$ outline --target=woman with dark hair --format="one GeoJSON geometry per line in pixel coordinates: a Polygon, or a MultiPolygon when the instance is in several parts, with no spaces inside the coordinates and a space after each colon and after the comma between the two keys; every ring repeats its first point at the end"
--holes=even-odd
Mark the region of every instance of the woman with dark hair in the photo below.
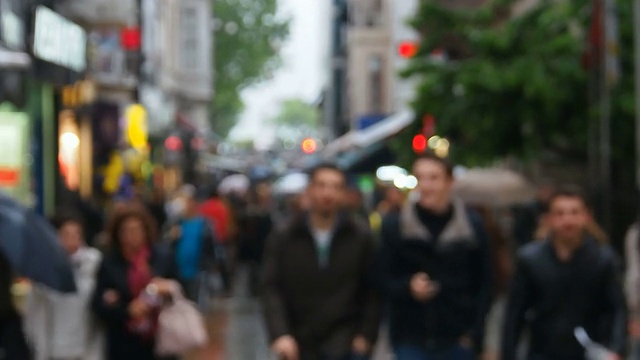
{"type": "Polygon", "coordinates": [[[105,322],[107,337],[107,360],[152,360],[159,359],[154,353],[155,338],[157,327],[158,306],[162,297],[170,295],[170,286],[165,279],[175,279],[177,273],[175,263],[170,248],[155,244],[157,228],[152,217],[144,208],[132,205],[115,214],[108,228],[111,245],[103,261],[98,274],[96,289],[93,299],[93,310],[105,322]]]}
{"type": "Polygon", "coordinates": [[[14,278],[12,270],[8,262],[0,252],[0,358],[4,359],[19,360],[29,360],[31,357],[22,329],[22,320],[14,305],[11,290],[14,278]]]}

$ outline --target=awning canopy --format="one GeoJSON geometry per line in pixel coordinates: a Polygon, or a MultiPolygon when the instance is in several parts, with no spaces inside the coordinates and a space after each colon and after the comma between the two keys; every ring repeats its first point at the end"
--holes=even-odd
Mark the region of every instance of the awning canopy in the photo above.
{"type": "Polygon", "coordinates": [[[342,153],[358,149],[365,149],[370,147],[395,135],[403,130],[413,122],[414,118],[414,113],[408,109],[397,113],[386,118],[371,126],[361,130],[352,130],[329,143],[324,148],[322,153],[325,158],[333,158],[342,153]]]}
{"type": "Polygon", "coordinates": [[[353,138],[355,131],[350,131],[330,142],[323,148],[322,153],[325,158],[332,158],[341,153],[347,150],[353,146],[353,138]]]}
{"type": "Polygon", "coordinates": [[[0,68],[7,68],[26,69],[30,67],[32,62],[30,57],[27,53],[9,50],[0,46],[0,68]]]}
{"type": "Polygon", "coordinates": [[[407,111],[402,111],[390,116],[379,122],[365,129],[355,132],[352,140],[355,146],[362,148],[368,147],[376,143],[384,140],[398,133],[403,130],[413,122],[414,118],[414,113],[411,111],[405,110],[407,111]]]}

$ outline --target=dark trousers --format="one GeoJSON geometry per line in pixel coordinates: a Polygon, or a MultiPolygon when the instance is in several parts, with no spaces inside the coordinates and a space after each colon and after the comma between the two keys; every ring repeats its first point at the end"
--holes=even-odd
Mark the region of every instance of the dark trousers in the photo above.
{"type": "Polygon", "coordinates": [[[430,349],[426,347],[408,345],[404,346],[395,347],[394,351],[396,356],[396,360],[474,360],[475,358],[474,352],[459,345],[454,345],[449,347],[434,349],[430,349]]]}
{"type": "Polygon", "coordinates": [[[341,356],[329,356],[325,354],[303,354],[300,358],[300,360],[369,360],[369,355],[349,354],[341,356]]]}

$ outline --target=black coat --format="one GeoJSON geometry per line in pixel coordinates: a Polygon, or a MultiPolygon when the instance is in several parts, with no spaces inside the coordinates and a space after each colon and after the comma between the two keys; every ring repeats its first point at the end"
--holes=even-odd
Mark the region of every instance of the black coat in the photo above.
{"type": "Polygon", "coordinates": [[[453,207],[453,215],[438,238],[434,240],[425,225],[420,222],[414,203],[408,202],[400,212],[388,214],[383,221],[381,235],[383,244],[379,256],[378,277],[389,302],[389,321],[391,342],[395,345],[405,345],[447,347],[457,344],[464,336],[474,341],[476,351],[481,352],[484,334],[485,318],[489,310],[492,284],[490,255],[487,237],[481,218],[456,200],[453,207]],[[410,279],[418,272],[423,272],[440,284],[440,289],[435,297],[425,303],[416,301],[410,293],[410,279]]]}
{"type": "Polygon", "coordinates": [[[367,226],[350,218],[343,218],[339,223],[332,239],[328,267],[320,268],[314,239],[308,227],[306,217],[299,217],[287,226],[274,232],[268,239],[264,263],[265,288],[264,295],[264,308],[267,325],[271,341],[283,335],[292,335],[296,340],[303,355],[302,360],[316,360],[321,353],[330,356],[342,356],[350,352],[352,340],[358,335],[363,335],[372,343],[376,341],[380,316],[380,303],[371,280],[371,273],[374,255],[374,241],[367,226]]]}
{"type": "MultiPolygon", "coordinates": [[[[128,263],[119,252],[113,252],[105,255],[98,273],[96,288],[92,303],[93,310],[106,326],[107,338],[107,360],[154,360],[159,358],[154,355],[154,342],[146,341],[127,330],[127,324],[130,319],[128,312],[128,306],[134,300],[130,292],[128,284],[128,263]],[[109,306],[103,300],[105,293],[110,290],[115,290],[118,294],[120,299],[117,304],[109,306]]],[[[165,246],[157,246],[153,249],[150,259],[149,264],[154,276],[166,278],[175,279],[177,274],[175,262],[170,248],[165,246]]]]}
{"type": "Polygon", "coordinates": [[[11,291],[13,280],[12,270],[4,256],[0,255],[0,360],[29,360],[31,356],[24,334],[22,327],[22,319],[14,307],[11,291]]]}
{"type": "Polygon", "coordinates": [[[531,330],[530,357],[537,359],[584,360],[584,351],[574,337],[574,329],[578,326],[584,327],[592,339],[603,344],[619,354],[623,354],[626,343],[626,307],[621,282],[617,257],[611,247],[599,245],[594,239],[587,238],[581,248],[576,251],[569,262],[560,262],[550,241],[539,241],[527,245],[519,252],[517,264],[505,317],[503,340],[503,360],[515,360],[517,342],[527,319],[531,330]]]}
{"type": "Polygon", "coordinates": [[[27,360],[31,359],[31,354],[25,338],[22,326],[22,320],[16,311],[0,318],[0,360],[27,360]]]}

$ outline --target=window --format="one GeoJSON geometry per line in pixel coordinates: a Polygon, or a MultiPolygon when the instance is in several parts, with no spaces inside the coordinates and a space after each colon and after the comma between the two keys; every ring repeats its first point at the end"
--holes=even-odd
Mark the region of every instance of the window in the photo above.
{"type": "Polygon", "coordinates": [[[368,5],[366,23],[367,27],[374,27],[382,25],[382,21],[383,7],[382,0],[367,0],[368,5]]]}
{"type": "Polygon", "coordinates": [[[369,104],[369,112],[372,114],[379,114],[383,113],[383,58],[379,55],[374,55],[369,59],[368,68],[368,74],[370,89],[369,104]]]}
{"type": "Polygon", "coordinates": [[[186,69],[195,70],[199,69],[200,62],[200,58],[198,42],[199,38],[198,29],[198,9],[192,5],[183,5],[181,10],[180,25],[181,23],[180,50],[180,62],[182,69],[186,69]]]}

